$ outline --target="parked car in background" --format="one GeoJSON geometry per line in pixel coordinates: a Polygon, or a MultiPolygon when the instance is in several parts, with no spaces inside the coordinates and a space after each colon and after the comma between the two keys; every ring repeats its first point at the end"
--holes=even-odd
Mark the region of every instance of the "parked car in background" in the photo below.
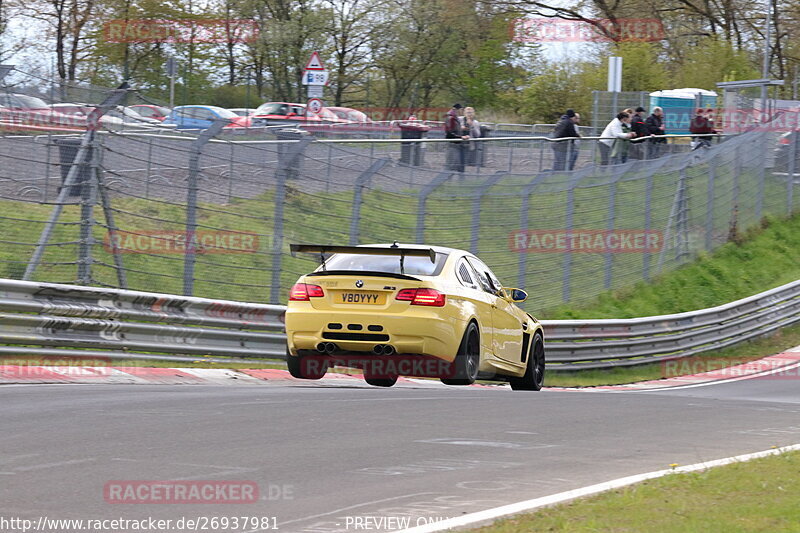
{"type": "MultiPolygon", "coordinates": [[[[161,121],[152,118],[144,117],[132,109],[124,106],[117,106],[108,110],[100,119],[100,123],[104,126],[111,129],[118,129],[124,127],[162,127],[161,121]]],[[[76,119],[75,125],[85,126],[88,122],[88,117],[97,106],[83,103],[57,103],[50,106],[51,108],[60,113],[68,115],[76,119]]]]}
{"type": "MultiPolygon", "coordinates": [[[[75,126],[85,127],[88,125],[88,117],[94,107],[87,104],[77,103],[58,103],[50,105],[50,108],[59,113],[73,117],[75,126]]],[[[106,114],[99,119],[102,126],[109,128],[118,128],[123,126],[124,122],[121,118],[106,114]]]]}
{"type": "Polygon", "coordinates": [[[170,113],[170,109],[166,107],[147,104],[137,104],[129,106],[129,107],[144,117],[155,119],[162,122],[170,113]]]}
{"type": "Polygon", "coordinates": [[[258,107],[252,115],[253,122],[253,126],[263,126],[289,124],[296,125],[314,124],[315,125],[342,122],[344,121],[327,108],[323,108],[320,112],[318,116],[307,116],[305,104],[298,103],[276,102],[268,102],[258,107]]]}
{"type": "Polygon", "coordinates": [[[52,108],[40,98],[30,96],[22,94],[1,92],[0,97],[0,119],[5,122],[11,122],[22,125],[30,125],[42,127],[72,127],[85,128],[86,122],[52,108]]]}
{"type": "Polygon", "coordinates": [[[239,116],[245,117],[249,117],[250,116],[255,112],[255,108],[228,108],[228,110],[234,113],[239,116]]]}
{"type": "Polygon", "coordinates": [[[800,175],[800,128],[783,133],[778,139],[777,147],[774,150],[774,170],[780,172],[789,172],[791,169],[795,175],[800,175]],[[794,156],[794,165],[790,162],[794,156]]]}
{"type": "Polygon", "coordinates": [[[334,114],[338,118],[343,121],[359,123],[372,123],[373,121],[364,113],[358,110],[351,108],[334,106],[332,107],[326,107],[326,109],[334,114]]]}
{"type": "Polygon", "coordinates": [[[206,129],[212,125],[214,121],[220,119],[229,121],[225,128],[246,128],[252,125],[250,117],[241,117],[229,110],[217,106],[199,105],[176,106],[164,120],[162,124],[173,124],[179,129],[206,129]]]}

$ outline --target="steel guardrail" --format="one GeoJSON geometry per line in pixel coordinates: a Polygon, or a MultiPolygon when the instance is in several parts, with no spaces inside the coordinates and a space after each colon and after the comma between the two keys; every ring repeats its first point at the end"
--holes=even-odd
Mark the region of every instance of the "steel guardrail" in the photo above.
{"type": "MultiPolygon", "coordinates": [[[[0,279],[0,346],[0,354],[99,357],[118,359],[188,360],[202,356],[247,358],[284,359],[286,338],[283,329],[284,306],[209,299],[168,294],[0,279]]],[[[767,334],[800,321],[800,284],[799,280],[762,293],[716,307],[683,313],[629,319],[543,320],[549,371],[599,369],[655,363],[685,357],[728,346],[767,334]]]]}

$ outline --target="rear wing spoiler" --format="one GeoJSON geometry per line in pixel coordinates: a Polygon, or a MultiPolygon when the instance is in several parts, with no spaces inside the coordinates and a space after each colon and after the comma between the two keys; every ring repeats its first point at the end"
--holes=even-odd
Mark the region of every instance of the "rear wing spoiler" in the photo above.
{"type": "Polygon", "coordinates": [[[405,248],[397,246],[387,247],[365,246],[336,246],[304,244],[290,244],[290,250],[293,257],[297,253],[306,253],[319,255],[320,261],[324,271],[325,267],[325,254],[337,254],[335,253],[368,255],[395,256],[400,258],[401,274],[404,269],[404,261],[405,257],[428,257],[433,264],[436,259],[436,252],[431,248],[424,249],[418,248],[405,248]]]}

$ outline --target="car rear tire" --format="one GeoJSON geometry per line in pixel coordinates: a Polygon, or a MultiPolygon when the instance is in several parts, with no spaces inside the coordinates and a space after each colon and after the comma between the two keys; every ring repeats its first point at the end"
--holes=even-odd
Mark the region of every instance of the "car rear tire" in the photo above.
{"type": "Polygon", "coordinates": [[[309,356],[291,356],[287,346],[286,355],[287,366],[291,376],[298,379],[317,380],[321,379],[326,374],[328,366],[327,361],[320,356],[318,361],[303,361],[309,356]]]}
{"type": "Polygon", "coordinates": [[[512,390],[522,390],[539,391],[543,387],[545,370],[545,356],[543,340],[541,334],[537,332],[534,336],[529,355],[525,375],[519,378],[512,378],[509,380],[512,390]]]}
{"type": "Polygon", "coordinates": [[[454,366],[453,377],[449,378],[441,378],[442,383],[449,385],[470,385],[474,383],[477,377],[480,364],[480,339],[478,326],[471,321],[465,333],[453,364],[454,366]]]}
{"type": "Polygon", "coordinates": [[[380,387],[392,387],[397,381],[398,377],[396,376],[392,378],[376,378],[365,376],[365,382],[373,386],[380,387]]]}

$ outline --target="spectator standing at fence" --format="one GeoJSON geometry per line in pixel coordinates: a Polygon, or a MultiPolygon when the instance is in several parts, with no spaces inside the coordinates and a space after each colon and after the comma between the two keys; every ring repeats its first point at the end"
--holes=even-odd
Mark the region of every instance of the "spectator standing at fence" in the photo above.
{"type": "MultiPolygon", "coordinates": [[[[665,127],[663,121],[663,111],[661,107],[654,107],[650,116],[645,121],[645,123],[648,128],[650,136],[661,136],[665,134],[665,127]]],[[[647,158],[651,159],[659,158],[664,145],[668,142],[666,138],[660,137],[662,138],[653,138],[647,143],[648,153],[647,158]]]]}
{"type": "Polygon", "coordinates": [[[704,109],[697,109],[695,117],[691,120],[689,129],[690,133],[698,135],[692,139],[692,147],[696,148],[701,145],[710,146],[711,142],[708,136],[710,134],[716,133],[708,119],[708,118],[704,109]]]}
{"type": "MultiPolygon", "coordinates": [[[[602,133],[601,138],[598,145],[600,150],[601,160],[601,165],[608,165],[612,154],[612,150],[615,145],[616,141],[627,141],[635,135],[629,130],[624,132],[623,125],[625,123],[625,128],[629,128],[630,116],[627,112],[620,112],[606,127],[602,133]]],[[[626,158],[627,156],[627,148],[626,150],[626,158]]]]}
{"type": "MultiPolygon", "coordinates": [[[[649,136],[649,131],[647,126],[645,123],[645,115],[646,110],[641,106],[636,108],[635,112],[631,116],[631,121],[630,126],[635,139],[643,138],[649,136]]],[[[631,143],[630,150],[630,157],[633,159],[645,159],[645,146],[644,141],[631,143]]]]}
{"type": "Polygon", "coordinates": [[[464,108],[464,115],[462,118],[462,133],[469,137],[470,141],[467,146],[465,160],[465,165],[475,165],[479,161],[479,157],[478,153],[481,148],[480,144],[470,139],[481,138],[481,125],[476,116],[474,108],[469,106],[464,108]]]}
{"type": "Polygon", "coordinates": [[[620,118],[622,133],[628,136],[624,137],[618,137],[614,141],[611,153],[612,164],[622,164],[627,162],[631,145],[632,144],[630,140],[636,136],[631,127],[631,115],[621,118],[620,118]]]}
{"type": "Polygon", "coordinates": [[[461,111],[464,107],[459,103],[455,103],[447,114],[445,122],[445,138],[454,140],[448,144],[447,159],[447,165],[448,169],[464,173],[465,157],[465,141],[469,140],[469,136],[464,134],[464,124],[461,115],[461,111]]]}
{"type": "MultiPolygon", "coordinates": [[[[573,170],[577,156],[577,143],[573,140],[565,141],[553,141],[552,146],[554,157],[553,170],[557,171],[568,170],[573,170]]],[[[575,126],[580,121],[580,116],[573,109],[567,109],[556,126],[553,133],[553,139],[559,139],[570,138],[579,139],[580,137],[575,126]]]]}

